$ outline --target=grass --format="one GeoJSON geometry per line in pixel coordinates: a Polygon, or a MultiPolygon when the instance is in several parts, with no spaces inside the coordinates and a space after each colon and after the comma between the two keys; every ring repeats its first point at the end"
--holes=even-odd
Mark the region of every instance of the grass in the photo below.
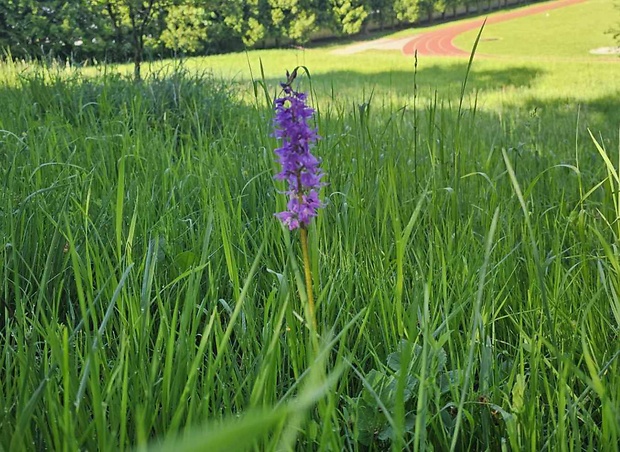
{"type": "MultiPolygon", "coordinates": [[[[588,0],[586,2],[496,24],[489,24],[486,28],[478,51],[485,55],[496,55],[504,57],[557,58],[579,58],[591,61],[603,59],[618,59],[618,57],[592,54],[589,51],[601,47],[612,47],[616,45],[612,36],[606,32],[614,22],[613,18],[618,16],[618,9],[614,7],[614,2],[610,0],[588,0]]],[[[456,46],[463,49],[469,49],[474,41],[477,33],[475,30],[460,35],[453,41],[456,46]]]]}
{"type": "Polygon", "coordinates": [[[461,60],[420,59],[417,67],[395,54],[363,54],[347,59],[315,48],[304,52],[268,51],[187,61],[188,71],[155,72],[138,86],[119,76],[3,66],[0,121],[0,450],[231,450],[450,450],[614,450],[620,438],[620,323],[618,242],[620,238],[618,64],[481,60],[474,62],[460,109],[460,91],[469,67],[461,60]],[[298,237],[281,227],[272,215],[285,205],[274,179],[270,101],[283,72],[300,63],[308,65],[312,78],[299,81],[312,92],[321,139],[316,150],[328,175],[324,210],[309,230],[319,335],[317,350],[304,322],[298,237]],[[195,67],[211,69],[217,76],[196,75],[195,67]]]}

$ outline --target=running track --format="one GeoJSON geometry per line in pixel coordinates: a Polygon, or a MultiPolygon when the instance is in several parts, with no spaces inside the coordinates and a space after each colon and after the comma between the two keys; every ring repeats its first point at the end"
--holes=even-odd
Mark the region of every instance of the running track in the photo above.
{"type": "MultiPolygon", "coordinates": [[[[485,19],[477,19],[471,21],[444,28],[417,36],[403,46],[402,51],[405,55],[413,55],[417,49],[418,55],[465,56],[469,56],[470,52],[459,49],[452,44],[453,39],[458,35],[464,32],[474,29],[479,29],[482,25],[485,19]]],[[[505,21],[550,10],[567,6],[585,1],[586,0],[558,0],[554,1],[500,14],[487,18],[486,24],[491,24],[505,21]]]]}

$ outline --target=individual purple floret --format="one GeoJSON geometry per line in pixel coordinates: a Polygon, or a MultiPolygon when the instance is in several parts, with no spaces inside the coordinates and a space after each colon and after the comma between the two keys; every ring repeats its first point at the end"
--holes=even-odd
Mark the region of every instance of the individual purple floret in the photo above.
{"type": "Polygon", "coordinates": [[[282,83],[283,95],[275,100],[274,136],[282,141],[282,146],[274,150],[282,169],[274,178],[287,181],[288,188],[285,193],[289,199],[286,210],[275,215],[292,230],[301,227],[306,227],[322,205],[317,192],[323,184],[321,180],[324,175],[319,167],[320,161],[310,153],[310,148],[318,139],[317,130],[309,126],[308,121],[313,115],[315,110],[306,104],[306,93],[293,91],[289,83],[282,83]]]}

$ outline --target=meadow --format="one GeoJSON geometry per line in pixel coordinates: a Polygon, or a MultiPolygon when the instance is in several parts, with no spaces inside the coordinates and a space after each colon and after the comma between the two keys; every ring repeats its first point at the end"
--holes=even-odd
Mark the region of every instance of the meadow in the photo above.
{"type": "Polygon", "coordinates": [[[522,450],[617,450],[620,439],[620,61],[577,56],[541,59],[526,56],[458,58],[406,58],[396,51],[373,51],[344,56],[331,53],[340,43],[328,43],[304,49],[268,50],[157,63],[140,85],[128,80],[125,67],[72,69],[3,63],[0,75],[0,450],[522,450]],[[320,138],[315,150],[327,175],[322,193],[325,205],[308,230],[318,329],[309,328],[298,233],[284,228],[273,215],[285,207],[273,154],[272,105],[287,71],[301,65],[296,88],[309,91],[320,138]]]}

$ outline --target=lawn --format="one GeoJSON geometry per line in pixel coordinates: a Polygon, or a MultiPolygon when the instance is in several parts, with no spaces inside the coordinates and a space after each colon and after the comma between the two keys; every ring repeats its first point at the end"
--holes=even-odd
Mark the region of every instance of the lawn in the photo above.
{"type": "Polygon", "coordinates": [[[154,63],[146,80],[139,85],[116,73],[126,68],[46,69],[5,64],[1,67],[0,106],[0,450],[451,450],[614,450],[620,440],[620,262],[616,251],[620,238],[620,96],[620,64],[606,61],[476,58],[469,72],[466,59],[405,58],[397,52],[368,52],[349,56],[331,55],[333,45],[302,50],[272,50],[190,59],[180,68],[170,62],[154,63]],[[274,161],[271,105],[285,70],[304,65],[294,86],[309,91],[320,139],[314,149],[326,174],[322,209],[308,229],[317,325],[315,332],[309,316],[299,231],[288,231],[273,215],[287,207],[274,161]]]}
{"type": "MultiPolygon", "coordinates": [[[[612,35],[606,32],[620,20],[620,10],[615,8],[613,0],[588,0],[585,2],[514,20],[489,25],[485,28],[479,48],[480,54],[508,57],[523,57],[551,59],[564,58],[580,59],[591,61],[611,58],[620,62],[620,56],[591,55],[590,51],[597,48],[618,46],[612,35]]],[[[470,49],[477,36],[477,31],[470,31],[459,36],[453,41],[456,46],[463,49],[470,49]]]]}

